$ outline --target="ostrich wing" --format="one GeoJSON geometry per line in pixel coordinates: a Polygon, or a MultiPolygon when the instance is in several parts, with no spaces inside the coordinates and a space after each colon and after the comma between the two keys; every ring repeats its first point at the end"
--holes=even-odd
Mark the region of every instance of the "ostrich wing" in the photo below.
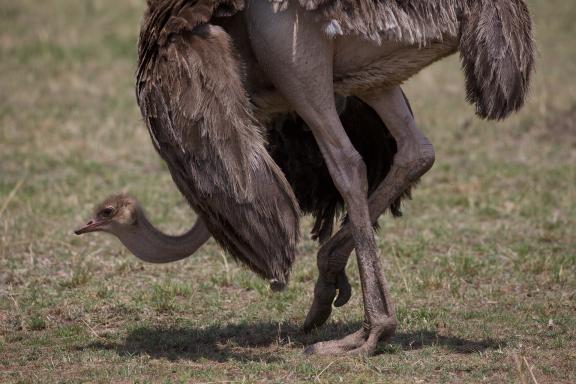
{"type": "Polygon", "coordinates": [[[167,164],[176,185],[202,219],[213,236],[232,256],[245,264],[261,276],[274,281],[276,286],[285,284],[293,261],[297,242],[299,213],[294,195],[285,178],[266,150],[260,128],[251,113],[251,107],[240,78],[240,66],[229,37],[221,28],[206,24],[217,8],[218,1],[201,1],[168,0],[156,2],[147,15],[141,33],[139,47],[139,67],[137,75],[137,100],[156,149],[167,164]],[[183,19],[186,24],[183,28],[177,28],[183,19]]]}

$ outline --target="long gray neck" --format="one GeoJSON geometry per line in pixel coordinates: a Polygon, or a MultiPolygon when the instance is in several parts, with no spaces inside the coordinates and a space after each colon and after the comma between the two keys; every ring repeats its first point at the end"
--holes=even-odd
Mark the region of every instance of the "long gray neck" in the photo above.
{"type": "Polygon", "coordinates": [[[138,258],[144,261],[152,263],[167,263],[177,261],[185,258],[191,255],[199,248],[210,238],[210,234],[201,219],[198,219],[192,229],[180,236],[173,236],[165,234],[153,226],[142,211],[140,211],[137,224],[130,229],[114,233],[127,248],[138,258]]]}

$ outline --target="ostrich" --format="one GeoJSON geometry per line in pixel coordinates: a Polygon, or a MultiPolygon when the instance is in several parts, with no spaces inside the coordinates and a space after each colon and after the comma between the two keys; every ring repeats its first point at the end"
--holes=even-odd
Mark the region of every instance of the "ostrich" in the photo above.
{"type": "MultiPolygon", "coordinates": [[[[154,247],[178,259],[192,252],[211,235],[235,258],[269,281],[274,290],[286,286],[297,243],[300,211],[296,194],[287,179],[290,173],[273,160],[274,148],[266,147],[265,132],[275,124],[290,125],[285,118],[295,112],[311,132],[329,174],[345,206],[346,218],[335,234],[331,233],[329,209],[326,224],[319,213],[314,232],[322,242],[317,261],[319,269],[313,303],[303,327],[308,330],[324,323],[330,314],[332,306],[346,303],[350,291],[343,271],[351,252],[355,249],[360,275],[364,309],[364,324],[358,331],[339,340],[316,343],[305,349],[310,354],[374,354],[378,342],[393,335],[397,325],[395,311],[378,255],[373,227],[381,213],[393,206],[435,162],[433,145],[417,127],[400,84],[432,63],[459,51],[466,79],[467,98],[482,118],[498,120],[523,107],[533,66],[533,46],[530,15],[524,0],[149,0],[140,35],[136,90],[137,100],[155,148],[168,165],[173,180],[200,218],[191,231],[181,237],[166,237],[152,228],[133,199],[123,196],[110,199],[98,210],[95,219],[78,232],[102,229],[119,237],[130,249],[149,261],[158,261],[158,255],[146,250],[154,247]],[[370,187],[367,164],[351,140],[338,113],[338,100],[349,100],[350,95],[356,97],[376,114],[396,142],[391,165],[376,186],[370,187]],[[136,225],[146,229],[147,238],[126,232],[136,225]]],[[[297,145],[282,155],[290,159],[302,157],[297,145]]],[[[378,140],[373,131],[368,129],[365,140],[378,140]]]]}

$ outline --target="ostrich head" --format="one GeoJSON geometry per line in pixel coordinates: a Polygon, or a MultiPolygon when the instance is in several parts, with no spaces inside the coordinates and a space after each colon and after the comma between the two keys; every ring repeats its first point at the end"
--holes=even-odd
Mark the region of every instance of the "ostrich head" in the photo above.
{"type": "Polygon", "coordinates": [[[117,234],[127,229],[134,228],[137,224],[140,210],[139,205],[136,199],[128,195],[122,194],[108,197],[103,202],[96,206],[92,219],[82,226],[74,231],[75,234],[80,235],[86,233],[99,231],[117,234]]]}

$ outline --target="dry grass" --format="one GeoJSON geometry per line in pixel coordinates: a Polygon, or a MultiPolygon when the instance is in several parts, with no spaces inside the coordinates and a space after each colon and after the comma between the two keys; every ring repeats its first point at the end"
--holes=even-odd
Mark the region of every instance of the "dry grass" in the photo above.
{"type": "Polygon", "coordinates": [[[315,276],[315,245],[305,237],[289,290],[273,295],[264,283],[235,264],[224,263],[220,250],[212,242],[193,258],[168,266],[144,265],[125,252],[114,239],[103,236],[73,237],[70,230],[88,215],[93,204],[110,193],[126,190],[137,195],[160,226],[177,233],[192,223],[192,214],[173,186],[140,120],[132,91],[136,35],[144,0],[18,0],[0,0],[0,382],[297,382],[479,382],[576,383],[576,237],[576,115],[576,45],[576,9],[571,0],[529,1],[535,17],[540,57],[530,103],[521,114],[499,125],[478,121],[464,101],[463,80],[455,57],[419,74],[406,88],[420,123],[437,147],[438,162],[420,185],[402,220],[382,219],[379,243],[399,313],[399,334],[370,359],[305,357],[301,352],[311,342],[339,336],[357,328],[362,318],[356,267],[349,265],[355,295],[348,305],[336,311],[328,325],[309,336],[298,331],[310,303],[315,276]]]}

